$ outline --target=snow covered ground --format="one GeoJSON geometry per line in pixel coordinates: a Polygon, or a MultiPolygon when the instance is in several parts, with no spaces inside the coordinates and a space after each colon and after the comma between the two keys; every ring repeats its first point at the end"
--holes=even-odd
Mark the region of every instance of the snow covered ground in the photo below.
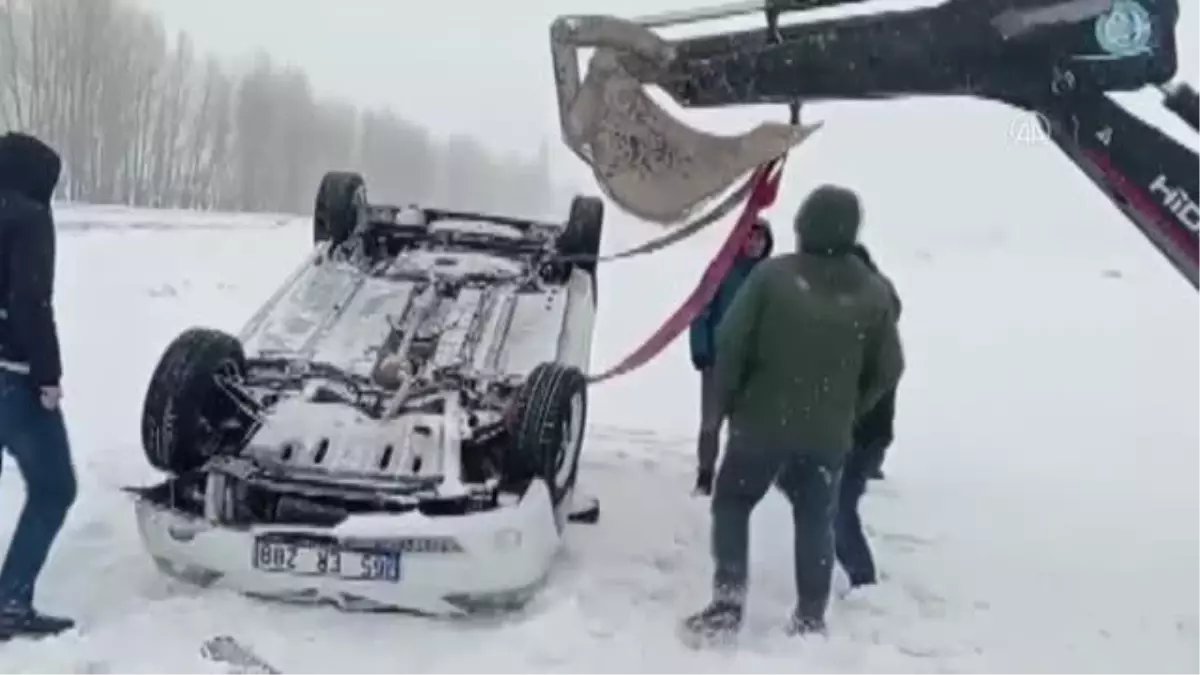
{"type": "MultiPolygon", "coordinates": [[[[275,218],[63,207],[57,303],[65,351],[66,407],[82,489],[38,595],[46,609],[77,615],[82,629],[52,641],[0,645],[1,672],[201,672],[213,668],[197,654],[200,641],[219,632],[237,635],[286,672],[729,672],[1198,671],[1198,654],[1198,330],[1195,292],[1114,215],[1047,228],[976,212],[974,226],[913,239],[884,231],[867,234],[906,299],[903,329],[911,368],[901,390],[897,443],[890,455],[888,480],[873,486],[864,508],[886,580],[876,589],[834,601],[829,640],[790,641],[777,633],[791,600],[789,512],[776,494],[764,501],[754,519],[751,626],[737,654],[688,651],[672,637],[676,620],[707,600],[707,503],[689,496],[697,390],[682,341],[640,372],[595,389],[584,479],[605,502],[600,525],[573,530],[555,581],[527,612],[500,623],[451,622],[267,605],[224,592],[191,590],[160,576],[140,547],[130,504],[117,488],[154,478],[138,447],[137,428],[144,386],[161,349],[178,331],[195,323],[235,330],[304,254],[310,238],[306,223],[275,218]]],[[[607,367],[645,336],[683,296],[715,245],[714,234],[649,260],[626,262],[604,269],[595,368],[607,367]]],[[[0,542],[6,544],[23,491],[10,461],[0,480],[0,542]]],[[[612,217],[605,241],[611,251],[650,233],[612,217]]],[[[779,247],[792,245],[781,225],[779,247]]]]}

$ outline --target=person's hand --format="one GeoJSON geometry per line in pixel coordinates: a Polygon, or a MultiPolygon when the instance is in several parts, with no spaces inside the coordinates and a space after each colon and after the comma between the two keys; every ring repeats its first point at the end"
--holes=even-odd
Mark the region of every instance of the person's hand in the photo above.
{"type": "Polygon", "coordinates": [[[696,481],[693,494],[697,496],[711,496],[712,492],[714,477],[714,473],[712,469],[704,468],[700,468],[697,472],[696,481]]]}
{"type": "Polygon", "coordinates": [[[48,386],[40,388],[40,401],[43,407],[49,410],[53,410],[57,409],[62,398],[63,393],[61,387],[57,386],[48,386]]]}

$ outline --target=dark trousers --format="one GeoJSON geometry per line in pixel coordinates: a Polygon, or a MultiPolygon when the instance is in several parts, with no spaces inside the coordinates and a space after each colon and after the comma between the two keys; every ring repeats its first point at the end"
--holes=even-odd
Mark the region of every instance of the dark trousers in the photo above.
{"type": "Polygon", "coordinates": [[[720,433],[723,421],[717,409],[715,376],[711,368],[707,368],[700,371],[701,386],[700,409],[700,429],[698,437],[697,458],[700,469],[714,469],[719,454],[720,446],[720,433]]]}
{"type": "Polygon", "coordinates": [[[794,528],[794,570],[797,595],[797,618],[822,622],[829,599],[834,555],[834,522],[841,468],[815,460],[802,448],[757,444],[731,429],[725,457],[717,474],[712,502],[712,542],[715,565],[714,596],[717,601],[744,602],[748,583],[750,517],[754,509],[774,482],[791,502],[794,528]]]}
{"type": "Polygon", "coordinates": [[[76,496],[76,479],[63,417],[61,409],[47,410],[40,402],[37,390],[24,375],[0,369],[0,444],[15,461],[26,485],[26,500],[0,572],[0,606],[31,606],[36,583],[52,545],[76,496]]]}
{"type": "Polygon", "coordinates": [[[838,493],[838,505],[835,524],[836,558],[854,587],[872,584],[876,582],[876,569],[872,554],[859,513],[859,503],[865,491],[871,470],[881,461],[885,447],[882,443],[875,445],[855,448],[847,459],[838,493]]]}

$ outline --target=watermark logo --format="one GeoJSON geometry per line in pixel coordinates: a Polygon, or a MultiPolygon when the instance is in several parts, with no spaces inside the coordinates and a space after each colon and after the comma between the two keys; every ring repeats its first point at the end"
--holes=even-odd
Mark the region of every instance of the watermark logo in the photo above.
{"type": "Polygon", "coordinates": [[[1154,36],[1153,20],[1148,10],[1136,0],[1114,0],[1111,9],[1106,13],[1095,20],[1094,31],[1096,42],[1103,54],[1077,55],[1073,57],[1080,60],[1117,60],[1150,53],[1154,36]]]}
{"type": "Polygon", "coordinates": [[[1008,139],[1018,145],[1029,146],[1034,146],[1050,143],[1051,139],[1047,130],[1049,126],[1043,114],[1034,112],[1015,116],[1009,124],[1008,133],[1008,139]]]}
{"type": "MultiPolygon", "coordinates": [[[[1025,146],[1036,146],[1054,142],[1050,132],[1053,126],[1045,115],[1037,112],[1016,115],[1009,124],[1008,133],[1008,139],[1015,144],[1025,146]]],[[[1059,133],[1069,138],[1080,139],[1081,133],[1089,133],[1096,143],[1106,148],[1110,147],[1115,132],[1111,126],[1106,126],[1084,132],[1080,127],[1076,119],[1073,130],[1064,130],[1060,128],[1059,133]]]]}
{"type": "Polygon", "coordinates": [[[1115,0],[1111,12],[1097,19],[1095,26],[1095,34],[1099,47],[1118,59],[1148,52],[1153,34],[1153,24],[1149,12],[1140,4],[1132,0],[1115,0]]]}

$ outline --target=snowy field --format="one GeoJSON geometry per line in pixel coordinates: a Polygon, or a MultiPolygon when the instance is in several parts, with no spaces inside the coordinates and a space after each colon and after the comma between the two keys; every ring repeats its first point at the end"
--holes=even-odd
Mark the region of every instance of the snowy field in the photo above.
{"type": "MultiPolygon", "coordinates": [[[[143,389],[162,348],[180,329],[199,324],[235,330],[304,254],[311,237],[306,223],[279,217],[205,215],[83,207],[62,207],[57,304],[65,354],[65,404],[81,485],[80,496],[50,562],[39,596],[44,609],[78,616],[82,628],[57,640],[0,645],[0,672],[203,672],[213,667],[197,654],[201,640],[221,632],[238,636],[286,672],[979,672],[1194,672],[1198,671],[1198,333],[1195,291],[1080,183],[1068,183],[1064,204],[1080,193],[1091,208],[1049,212],[1049,228],[1006,213],[973,213],[971,227],[923,228],[921,237],[869,231],[869,240],[905,298],[902,331],[911,364],[899,398],[898,440],[888,459],[889,480],[874,485],[863,506],[885,579],[878,588],[834,600],[828,640],[789,641],[778,632],[792,601],[789,513],[781,497],[771,494],[754,516],[751,624],[737,654],[688,651],[673,638],[676,621],[708,600],[707,503],[690,497],[697,386],[682,340],[641,371],[595,389],[583,480],[604,502],[601,524],[573,530],[553,583],[526,612],[500,623],[464,623],[267,605],[221,591],[197,591],[163,578],[139,546],[131,504],[118,488],[154,479],[137,443],[143,389]]],[[[685,294],[717,242],[714,234],[652,258],[605,267],[594,368],[606,368],[644,337],[685,294]]],[[[23,492],[13,464],[8,461],[0,485],[0,539],[5,545],[23,492]]],[[[611,251],[641,240],[651,233],[612,217],[604,246],[611,251]]],[[[783,224],[797,197],[787,194],[777,218],[783,224]]],[[[785,225],[776,225],[780,248],[792,246],[785,225]]]]}

